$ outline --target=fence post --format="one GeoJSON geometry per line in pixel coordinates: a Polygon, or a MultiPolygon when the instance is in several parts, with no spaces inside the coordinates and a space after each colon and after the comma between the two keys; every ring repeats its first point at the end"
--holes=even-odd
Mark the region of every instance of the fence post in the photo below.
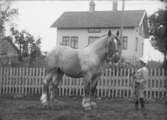
{"type": "MultiPolygon", "coordinates": [[[[41,87],[41,82],[45,75],[45,68],[30,68],[24,67],[20,68],[16,67],[17,68],[7,67],[0,67],[0,95],[5,94],[21,95],[34,94],[40,93],[41,87]]],[[[136,68],[122,68],[114,67],[112,68],[108,68],[104,70],[100,80],[98,81],[97,92],[97,96],[100,97],[121,97],[125,98],[129,97],[133,97],[133,92],[134,88],[130,88],[130,85],[133,81],[132,77],[128,75],[131,75],[129,74],[135,72],[136,68]]],[[[146,90],[145,95],[147,99],[152,98],[152,99],[156,99],[165,98],[167,94],[167,88],[166,72],[164,68],[149,68],[149,74],[148,79],[146,85],[146,90]]],[[[60,86],[59,87],[59,95],[66,96],[77,95],[82,95],[83,89],[83,83],[82,85],[83,80],[82,78],[76,79],[67,76],[63,76],[63,80],[60,86]]]]}

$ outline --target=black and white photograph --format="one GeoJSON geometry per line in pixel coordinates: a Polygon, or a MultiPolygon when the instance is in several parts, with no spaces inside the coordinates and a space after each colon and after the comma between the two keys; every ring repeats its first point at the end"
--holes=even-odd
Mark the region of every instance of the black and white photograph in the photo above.
{"type": "Polygon", "coordinates": [[[0,120],[167,120],[167,0],[0,0],[0,120]]]}

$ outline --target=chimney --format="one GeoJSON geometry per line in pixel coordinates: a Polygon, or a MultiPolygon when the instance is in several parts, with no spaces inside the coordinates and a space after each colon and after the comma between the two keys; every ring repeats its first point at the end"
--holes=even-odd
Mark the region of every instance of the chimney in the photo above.
{"type": "Polygon", "coordinates": [[[89,4],[89,10],[90,12],[94,12],[95,10],[95,4],[94,0],[91,0],[89,4]]]}
{"type": "Polygon", "coordinates": [[[117,11],[118,3],[118,1],[117,0],[113,0],[113,4],[112,9],[113,11],[117,11]]]}

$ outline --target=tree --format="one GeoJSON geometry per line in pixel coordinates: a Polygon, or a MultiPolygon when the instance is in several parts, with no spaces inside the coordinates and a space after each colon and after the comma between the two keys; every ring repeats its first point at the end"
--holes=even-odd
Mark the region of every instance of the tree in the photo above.
{"type": "Polygon", "coordinates": [[[20,31],[16,29],[13,26],[11,29],[11,32],[17,46],[18,46],[19,52],[19,60],[22,61],[22,58],[26,57],[30,57],[30,64],[31,62],[31,61],[35,59],[37,57],[41,55],[41,51],[40,46],[41,42],[41,38],[38,38],[36,41],[33,35],[28,32],[24,30],[20,31]]]}
{"type": "Polygon", "coordinates": [[[30,59],[30,65],[32,65],[32,62],[38,60],[38,57],[39,59],[41,55],[42,57],[42,53],[40,48],[41,42],[41,38],[39,38],[32,44],[31,48],[30,59]]]}
{"type": "Polygon", "coordinates": [[[1,3],[0,17],[0,33],[1,35],[0,36],[3,37],[4,37],[4,34],[6,29],[5,28],[5,24],[11,22],[13,17],[17,16],[18,14],[18,9],[12,8],[11,9],[10,4],[3,3],[2,5],[1,3]]]}
{"type": "Polygon", "coordinates": [[[164,63],[166,66],[167,60],[167,9],[163,10],[164,9],[160,9],[149,17],[150,29],[150,33],[153,37],[152,39],[152,43],[153,47],[157,49],[164,54],[164,63]]]}
{"type": "Polygon", "coordinates": [[[10,7],[10,3],[4,2],[2,5],[3,7],[0,6],[1,7],[0,12],[0,39],[3,38],[10,38],[13,43],[13,40],[15,44],[19,51],[19,60],[22,61],[23,61],[23,58],[30,58],[30,63],[32,63],[31,60],[33,61],[36,57],[41,56],[41,51],[40,46],[41,42],[41,38],[35,39],[34,36],[25,30],[20,31],[14,26],[10,26],[11,35],[9,36],[5,36],[6,26],[6,24],[8,24],[10,25],[15,23],[12,23],[13,18],[18,15],[18,9],[12,8],[10,7]]]}

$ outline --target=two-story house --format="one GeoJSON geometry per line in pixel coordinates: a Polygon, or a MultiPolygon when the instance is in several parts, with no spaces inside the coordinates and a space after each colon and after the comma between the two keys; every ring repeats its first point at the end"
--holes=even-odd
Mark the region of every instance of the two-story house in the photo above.
{"type": "Polygon", "coordinates": [[[89,11],[66,12],[65,12],[53,23],[51,27],[53,27],[57,28],[57,44],[60,45],[64,45],[69,46],[75,48],[83,48],[91,43],[101,36],[107,33],[107,32],[110,28],[112,32],[114,35],[119,30],[120,32],[121,26],[123,26],[122,39],[121,38],[122,48],[122,56],[127,60],[137,59],[143,55],[143,52],[144,40],[148,35],[147,17],[146,12],[145,10],[136,10],[116,11],[118,10],[112,11],[95,11],[95,3],[91,1],[90,3],[90,7],[89,11]]]}

